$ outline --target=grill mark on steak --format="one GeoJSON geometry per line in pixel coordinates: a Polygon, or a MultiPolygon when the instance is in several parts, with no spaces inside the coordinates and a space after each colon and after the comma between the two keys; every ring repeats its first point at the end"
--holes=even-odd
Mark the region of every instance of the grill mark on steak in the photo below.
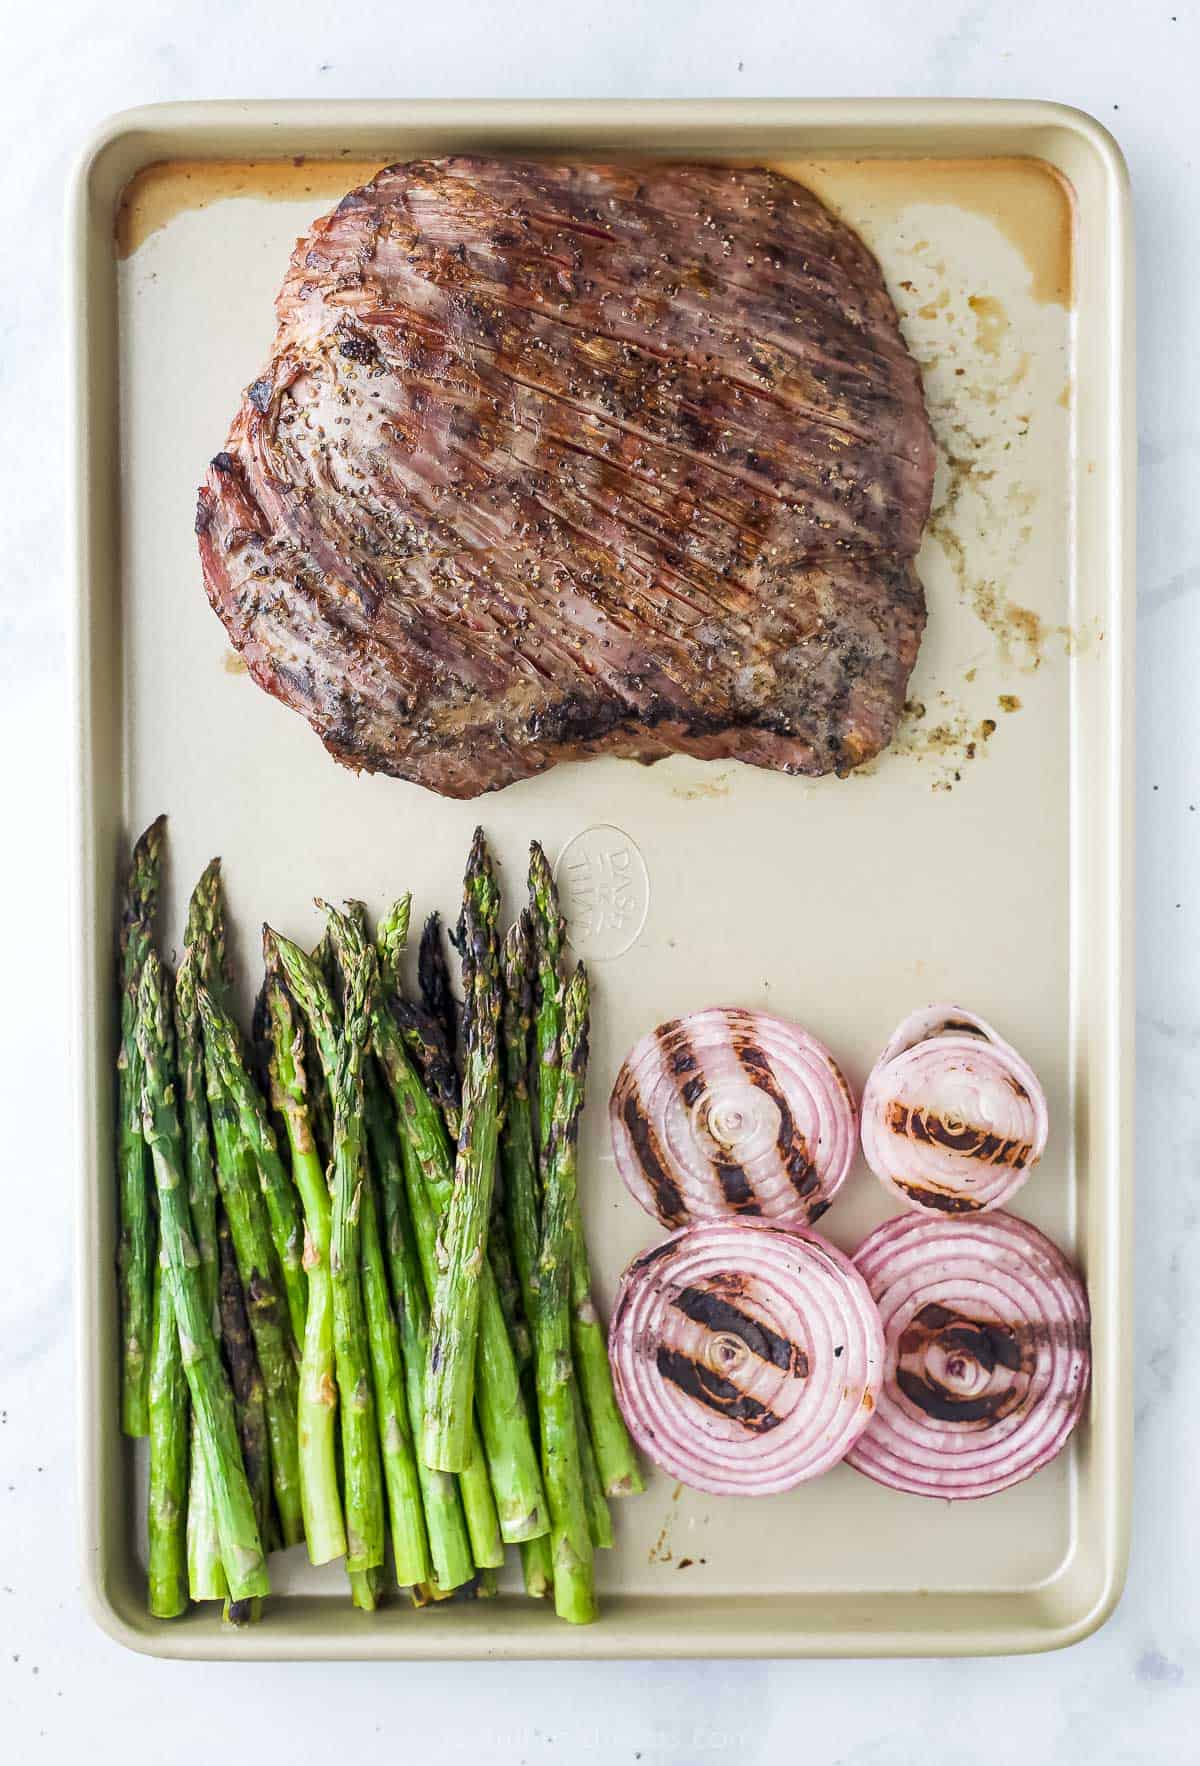
{"type": "MultiPolygon", "coordinates": [[[[583,332],[593,344],[611,343],[624,371],[616,377],[587,362],[575,370],[589,379],[593,397],[584,398],[582,378],[570,396],[549,382],[518,375],[500,347],[488,348],[483,336],[475,340],[478,355],[526,390],[550,400],[560,400],[598,419],[607,417],[633,433],[669,446],[738,481],[747,477],[733,466],[712,459],[708,447],[687,449],[684,444],[702,406],[713,413],[711,427],[734,423],[744,434],[746,450],[752,453],[765,414],[755,407],[765,401],[774,408],[765,415],[777,419],[781,409],[806,442],[818,440],[830,471],[849,466],[861,469],[861,461],[846,452],[846,442],[871,442],[868,425],[844,416],[835,417],[797,394],[789,398],[778,386],[762,387],[726,370],[722,372],[684,354],[676,357],[601,331],[590,330],[558,313],[550,317],[532,305],[498,302],[527,318],[536,341],[553,350],[556,332],[583,332]],[[656,384],[646,376],[661,377],[664,362],[671,366],[673,389],[687,393],[693,403],[674,413],[675,433],[668,426],[659,433],[647,424],[644,400],[656,384]],[[619,415],[610,401],[624,387],[643,420],[638,422],[628,407],[619,415]],[[632,371],[636,359],[645,363],[641,378],[632,371]]],[[[912,475],[920,465],[902,451],[876,445],[876,455],[894,469],[900,481],[912,475]]],[[[669,424],[673,412],[652,407],[649,412],[660,425],[669,424]]],[[[528,372],[537,358],[521,357],[528,372]]],[[[775,495],[769,482],[763,488],[775,495]]]]}
{"type": "Polygon", "coordinates": [[[299,243],[277,305],[279,328],[272,360],[253,385],[202,491],[196,520],[207,593],[258,682],[305,714],[339,760],[413,779],[452,796],[472,796],[576,755],[601,752],[652,760],[676,749],[796,772],[848,771],[890,740],[920,638],[925,604],[912,564],[929,504],[934,456],[919,381],[875,263],[860,241],[800,187],[772,173],[703,166],[579,167],[458,159],[391,168],[349,198],[299,243]]]}

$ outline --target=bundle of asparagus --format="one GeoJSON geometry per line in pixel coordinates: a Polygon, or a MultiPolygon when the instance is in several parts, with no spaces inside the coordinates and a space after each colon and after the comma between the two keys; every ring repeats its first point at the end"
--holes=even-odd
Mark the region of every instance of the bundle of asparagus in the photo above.
{"type": "Polygon", "coordinates": [[[264,927],[265,976],[255,1020],[263,1077],[233,1014],[220,869],[214,860],[195,886],[175,983],[153,943],[165,821],[160,816],[135,845],[121,911],[118,1166],[123,1429],[150,1438],[149,1608],[171,1618],[195,1601],[221,1600],[232,1623],[256,1620],[268,1587],[267,1553],[303,1541],[314,1565],[344,1559],[354,1605],[373,1610],[389,1582],[409,1590],[416,1607],[463,1590],[491,1596],[508,1543],[520,1545],[526,1588],[575,1623],[596,1617],[593,1549],[613,1543],[607,1497],[641,1489],[640,1473],[615,1401],[591,1285],[575,1175],[588,1043],[588,982],[581,967],[568,977],[553,879],[540,846],[532,847],[529,903],[501,943],[499,886],[481,830],[471,848],[457,933],[465,997],[460,1021],[436,914],[427,923],[419,951],[420,1003],[405,996],[401,973],[411,906],[403,896],[371,937],[362,903],[327,910],[327,931],[314,954],[264,927]]]}

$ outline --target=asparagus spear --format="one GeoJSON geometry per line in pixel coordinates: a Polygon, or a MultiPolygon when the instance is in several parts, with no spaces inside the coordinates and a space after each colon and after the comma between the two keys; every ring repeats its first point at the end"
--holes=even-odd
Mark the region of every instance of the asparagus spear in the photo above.
{"type": "Polygon", "coordinates": [[[453,994],[443,939],[440,915],[435,911],[428,916],[422,931],[418,953],[418,982],[423,1003],[428,1013],[440,1027],[445,1044],[453,1057],[458,1038],[459,1008],[453,994]]]}
{"type": "MultiPolygon", "coordinates": [[[[254,1438],[265,1401],[265,1388],[253,1343],[245,1362],[245,1350],[237,1341],[236,1313],[232,1311],[232,1296],[222,1292],[221,1282],[230,1276],[217,1243],[217,1199],[221,1190],[214,1180],[211,1236],[213,1244],[212,1283],[214,1326],[222,1345],[227,1368],[232,1368],[234,1355],[242,1358],[243,1393],[234,1392],[240,1436],[250,1435],[248,1469],[264,1546],[268,1553],[281,1541],[268,1486],[264,1500],[262,1481],[270,1473],[269,1446],[261,1448],[254,1438]]],[[[200,981],[231,1016],[234,980],[228,949],[221,860],[215,856],[205,867],[194,888],[189,904],[185,938],[187,967],[192,971],[191,992],[200,981]]],[[[225,1600],[225,1617],[238,1626],[259,1619],[261,1606],[259,1599],[236,1601],[225,1600]]],[[[206,1131],[209,1127],[203,1029],[197,998],[192,1001],[200,1059],[200,1091],[206,1131]]],[[[244,1175],[250,1164],[249,1150],[243,1146],[239,1154],[244,1175]]],[[[215,1173],[216,1157],[208,1134],[210,1163],[215,1173]]],[[[248,1326],[245,1292],[241,1295],[241,1312],[248,1326]]],[[[235,1039],[241,1047],[240,1033],[235,1030],[235,1039]]],[[[233,1269],[237,1270],[235,1251],[233,1269]]]]}
{"type": "Polygon", "coordinates": [[[355,1608],[369,1612],[377,1611],[384,1585],[384,1573],[381,1566],[373,1566],[367,1569],[349,1571],[352,1604],[355,1608]]]}
{"type": "Polygon", "coordinates": [[[563,947],[565,929],[558,902],[557,890],[547,856],[539,841],[531,842],[528,880],[531,949],[536,1007],[534,1020],[535,1148],[539,1161],[545,1158],[551,1130],[559,1080],[563,1009],[563,947]]]}
{"type": "Polygon", "coordinates": [[[328,923],[311,951],[311,957],[332,995],[342,984],[331,930],[328,923]]]}
{"type": "MultiPolygon", "coordinates": [[[[476,1399],[487,1459],[472,1446],[470,1463],[459,1478],[477,1565],[489,1568],[488,1558],[500,1556],[499,1543],[484,1556],[480,1513],[473,1499],[484,1500],[489,1469],[504,1538],[513,1543],[547,1530],[540,1476],[516,1366],[490,1264],[485,1264],[480,1279],[480,1345],[488,1345],[488,1355],[480,1354],[476,1399]]],[[[372,1023],[375,1048],[386,1076],[411,1161],[406,1159],[406,1184],[414,1231],[427,1291],[435,1292],[439,1274],[437,1248],[438,1230],[454,1188],[454,1164],[442,1118],[421,1083],[390,1013],[378,1006],[372,1023]]]]}
{"type": "Polygon", "coordinates": [[[159,1258],[155,1262],[153,1286],[153,1331],[149,1386],[148,1606],[152,1616],[171,1619],[185,1611],[188,1603],[187,1552],[187,1514],[189,1402],[170,1290],[159,1258]]]}
{"type": "Polygon", "coordinates": [[[187,1500],[187,1527],[186,1540],[189,1594],[192,1600],[225,1600],[228,1596],[228,1585],[221,1560],[216,1508],[200,1443],[197,1420],[193,1412],[190,1421],[189,1485],[187,1500]]]}
{"type": "Polygon", "coordinates": [[[491,1263],[503,1313],[523,1387],[532,1371],[532,1340],[525,1313],[506,1206],[502,1161],[497,1167],[488,1233],[488,1256],[491,1263]]]}
{"type": "Polygon", "coordinates": [[[328,1090],[318,1056],[310,1041],[306,1041],[305,1062],[310,1125],[314,1145],[322,1170],[328,1171],[332,1162],[333,1122],[328,1090]]]}
{"type": "Polygon", "coordinates": [[[441,1112],[451,1139],[457,1141],[461,1126],[461,1086],[452,1045],[448,1044],[442,1027],[428,1011],[399,995],[391,1003],[391,1010],[412,1060],[427,1090],[441,1112]]]}
{"type": "Polygon", "coordinates": [[[346,1543],[337,1471],[337,1390],[335,1380],[332,1285],[329,1271],[331,1212],[328,1190],[311,1129],[303,1027],[283,978],[272,937],[264,928],[264,952],[267,963],[265,1006],[270,1042],[269,1076],[274,1105],[285,1124],[291,1151],[292,1169],[302,1200],[306,1225],[304,1261],[308,1279],[308,1303],[300,1372],[298,1413],[300,1489],[309,1557],[317,1565],[345,1555],[346,1543]]]}
{"type": "Polygon", "coordinates": [[[218,1274],[216,1223],[217,1190],[205,1087],[202,1031],[196,994],[197,964],[192,909],[189,909],[184,956],[178,968],[175,993],[175,1022],[184,1137],[185,1167],[197,1252],[206,1293],[215,1308],[218,1274]]]}
{"type": "Polygon", "coordinates": [[[587,983],[583,968],[578,968],[565,993],[560,1072],[543,1176],[544,1199],[534,1328],[543,1471],[551,1509],[555,1605],[558,1615],[578,1624],[597,1617],[593,1572],[593,1551],[583,1489],[571,1348],[570,1307],[571,1239],[574,1230],[577,1139],[587,1053],[587,983]]]}
{"type": "MultiPolygon", "coordinates": [[[[305,1042],[306,1082],[313,1105],[312,1126],[327,1169],[332,1173],[332,1155],[334,1128],[329,1090],[324,1081],[323,1066],[310,1041],[305,1042]]],[[[372,1612],[376,1610],[383,1585],[384,1571],[380,1564],[363,1569],[347,1568],[352,1604],[356,1609],[372,1612]]],[[[311,958],[330,990],[338,996],[340,1013],[341,976],[327,927],[311,950],[311,958]]],[[[335,1391],[337,1362],[335,1349],[334,1361],[335,1391]]],[[[330,1281],[331,1306],[333,1301],[333,1285],[330,1281]]],[[[332,1240],[332,1215],[329,1234],[332,1240]]],[[[376,1395],[375,1403],[378,1416],[378,1399],[376,1395]]]]}
{"type": "MultiPolygon", "coordinates": [[[[457,1477],[474,1566],[481,1569],[499,1567],[504,1560],[504,1541],[489,1466],[489,1449],[485,1448],[476,1416],[471,1421],[469,1464],[457,1477]]],[[[437,1277],[438,1217],[417,1150],[406,1136],[402,1143],[405,1190],[426,1295],[435,1289],[437,1277]]],[[[421,1389],[415,1400],[416,1429],[423,1427],[425,1378],[429,1353],[429,1311],[425,1308],[425,1352],[421,1364],[421,1389]]],[[[512,1477],[506,1448],[495,1442],[496,1462],[504,1476],[503,1489],[507,1490],[512,1477]]],[[[441,1134],[441,1121],[430,1100],[421,1092],[427,1112],[441,1134]]],[[[453,1481],[456,1475],[426,1468],[433,1476],[453,1481]]],[[[515,1513],[520,1494],[510,1499],[515,1513]]],[[[418,1452],[418,1465],[426,1465],[423,1456],[418,1452]]],[[[447,1168],[451,1168],[450,1155],[446,1153],[447,1168]]],[[[419,1092],[420,1086],[414,1075],[414,1085],[419,1092]]]]}
{"type": "Polygon", "coordinates": [[[163,972],[155,952],[147,953],[139,989],[137,1042],[144,1066],[143,1129],[151,1149],[158,1200],[168,1289],[178,1328],[183,1365],[217,1511],[222,1560],[232,1596],[237,1600],[267,1594],[269,1586],[264,1553],[240,1451],[234,1405],[205,1303],[183,1173],[181,1135],[170,1069],[171,1018],[163,972]]]}
{"type": "MultiPolygon", "coordinates": [[[[603,1490],[613,1498],[645,1489],[633,1446],[616,1402],[604,1333],[591,1295],[591,1277],[577,1191],[571,1241],[571,1277],[572,1345],[578,1382],[603,1490]]],[[[562,949],[564,932],[554,881],[543,849],[535,842],[531,848],[529,882],[538,978],[538,1004],[535,1025],[535,1049],[538,1078],[538,1149],[541,1160],[547,1159],[561,1067],[559,1044],[563,1031],[562,949]]]]}
{"type": "Polygon", "coordinates": [[[268,1541],[273,1524],[265,1386],[257,1360],[228,1219],[224,1214],[218,1221],[219,1288],[218,1295],[222,1342],[238,1419],[243,1461],[252,1494],[260,1535],[265,1545],[268,1541]]]}
{"type": "Polygon", "coordinates": [[[160,892],[162,852],[166,818],[160,815],[143,833],[134,846],[122,899],[119,940],[120,1040],[117,1063],[118,1091],[118,1136],[117,1155],[120,1225],[118,1251],[122,1345],[122,1427],[127,1436],[144,1437],[149,1431],[149,1362],[153,1316],[152,1309],[153,1268],[156,1241],[150,1201],[150,1169],[141,1123],[142,1070],[136,1039],[138,988],[143,963],[151,945],[153,922],[160,892]]]}
{"type": "MultiPolygon", "coordinates": [[[[270,1460],[264,1383],[255,1352],[228,1220],[222,1215],[217,1226],[219,1270],[218,1295],[222,1345],[234,1398],[243,1463],[251,1493],[260,1539],[267,1548],[273,1529],[270,1460]]],[[[227,1613],[232,1623],[244,1623],[259,1616],[255,1603],[237,1602],[230,1605],[227,1613]]]]}
{"type": "Polygon", "coordinates": [[[481,1276],[486,1266],[486,1244],[498,1139],[499,1109],[498,1040],[499,992],[494,939],[499,896],[482,832],[477,829],[467,867],[462,924],[465,956],[464,1073],[462,1124],[452,1197],[442,1225],[440,1264],[432,1311],[432,1346],[427,1366],[422,1452],[428,1463],[439,1469],[461,1471],[469,1459],[469,1428],[474,1390],[481,1276]]]}
{"type": "Polygon", "coordinates": [[[215,1064],[222,1086],[236,1109],[239,1134],[255,1165],[275,1253],[281,1269],[291,1329],[297,1344],[303,1343],[307,1306],[307,1280],[303,1266],[303,1232],[295,1188],[278,1152],[276,1138],[263,1101],[244,1064],[236,1025],[206,988],[198,995],[207,1058],[215,1064]]]}
{"type": "Polygon", "coordinates": [[[198,955],[198,979],[203,980],[223,1004],[227,1004],[232,991],[233,979],[228,953],[226,924],[220,858],[214,857],[205,868],[195,886],[189,904],[185,943],[198,955]]]}
{"type": "MultiPolygon", "coordinates": [[[[536,1301],[540,1229],[540,1212],[533,1125],[528,1080],[533,1007],[533,964],[535,960],[531,918],[527,909],[509,930],[503,950],[504,996],[502,1018],[502,1043],[505,1092],[505,1109],[501,1148],[501,1184],[505,1206],[504,1233],[499,1236],[493,1219],[494,1259],[501,1282],[501,1294],[507,1316],[519,1303],[525,1318],[531,1317],[536,1301]],[[505,1278],[516,1283],[517,1295],[505,1294],[505,1278]],[[511,1255],[512,1276],[508,1278],[508,1260],[511,1255]]],[[[614,1544],[612,1524],[576,1382],[572,1382],[583,1492],[593,1546],[608,1548],[614,1544]]],[[[547,1593],[552,1577],[549,1553],[522,1550],[527,1592],[536,1595],[547,1593]]],[[[523,1324],[510,1324],[519,1358],[523,1324]]]]}
{"type": "MultiPolygon", "coordinates": [[[[535,1418],[538,1401],[533,1363],[533,1337],[529,1328],[505,1206],[502,1159],[501,1170],[496,1173],[496,1193],[492,1199],[492,1219],[487,1234],[487,1250],[512,1348],[529,1419],[535,1418]]],[[[521,1568],[527,1595],[536,1600],[544,1600],[554,1584],[550,1533],[540,1533],[535,1539],[521,1541],[521,1568]]],[[[596,1474],[596,1489],[603,1504],[605,1497],[596,1474]]]]}
{"type": "Polygon", "coordinates": [[[400,1333],[392,1310],[373,1176],[368,1161],[363,1180],[362,1229],[362,1274],[396,1581],[403,1587],[428,1582],[432,1571],[422,1491],[409,1416],[400,1333]]]}
{"type": "MultiPolygon", "coordinates": [[[[319,1051],[311,1039],[306,1039],[306,1059],[310,1117],[314,1135],[325,1169],[329,1169],[332,1156],[333,1134],[332,1108],[326,1071],[319,1051]]],[[[312,962],[331,990],[334,984],[332,946],[326,929],[310,953],[312,962]]]]}
{"type": "Polygon", "coordinates": [[[401,992],[401,962],[407,947],[411,916],[411,892],[404,892],[379,922],[376,935],[376,944],[381,993],[384,998],[390,999],[401,992]]]}
{"type": "MultiPolygon", "coordinates": [[[[396,1579],[403,1587],[426,1583],[431,1573],[428,1540],[406,1395],[400,1333],[392,1311],[375,1190],[369,1160],[364,1158],[361,1214],[362,1282],[396,1579]]],[[[348,903],[345,914],[329,909],[328,927],[333,950],[343,978],[344,995],[349,1000],[354,973],[365,967],[369,1003],[378,987],[377,957],[366,933],[366,910],[361,903],[348,903]]],[[[372,1058],[366,1054],[363,1065],[364,1111],[369,1141],[375,1073],[372,1058]]]]}
{"type": "MultiPolygon", "coordinates": [[[[274,940],[288,981],[313,1031],[313,1038],[324,1066],[332,1074],[337,1058],[336,1006],[327,983],[314,961],[288,940],[275,933],[274,940]]],[[[484,1453],[476,1442],[471,1464],[459,1480],[475,1563],[481,1565],[503,1562],[503,1545],[484,1453]]],[[[374,1033],[383,1024],[392,1038],[394,1059],[401,1064],[410,1086],[410,1102],[419,1098],[425,1130],[435,1132],[448,1175],[451,1167],[442,1124],[408,1061],[389,1014],[382,1011],[377,996],[372,1023],[374,1033]]],[[[422,1186],[408,1192],[427,1288],[436,1280],[436,1222],[422,1186]]],[[[407,899],[403,899],[379,927],[380,961],[391,979],[407,928],[407,899]]]]}
{"type": "Polygon", "coordinates": [[[531,916],[527,910],[518,917],[507,934],[503,949],[502,1059],[505,1091],[505,1110],[501,1146],[501,1167],[505,1208],[522,1305],[527,1319],[532,1319],[535,1307],[540,1233],[537,1157],[529,1085],[530,1042],[533,1018],[533,965],[535,957],[531,916]]]}
{"type": "MultiPolygon", "coordinates": [[[[417,1006],[404,996],[399,963],[406,947],[411,913],[411,895],[404,894],[380,923],[376,937],[384,1002],[399,1031],[418,1076],[432,1100],[438,1106],[451,1139],[457,1141],[460,1123],[461,1089],[455,1055],[457,1044],[457,1006],[450,992],[448,975],[431,981],[429,956],[426,946],[430,925],[440,926],[440,916],[431,914],[422,939],[423,992],[432,986],[441,1007],[441,1016],[427,1005],[417,1006]]],[[[434,969],[445,972],[445,958],[439,935],[434,969]]]]}
{"type": "MultiPolygon", "coordinates": [[[[184,1142],[184,1162],[190,1208],[204,1296],[215,1332],[220,1329],[217,1307],[216,1186],[204,1077],[202,1036],[196,999],[196,941],[204,935],[197,926],[198,906],[195,893],[189,907],[184,956],[177,973],[175,992],[175,1024],[184,1142]]],[[[219,1552],[215,1512],[193,1416],[187,1520],[188,1584],[194,1600],[225,1599],[228,1590],[219,1552]]]]}
{"type": "Polygon", "coordinates": [[[366,1172],[362,1068],[369,1031],[372,973],[365,959],[348,969],[344,1021],[331,1082],[334,1123],[331,1250],[337,1374],[342,1406],[342,1437],[348,1570],[364,1570],[382,1564],[384,1553],[383,1491],[360,1268],[360,1222],[366,1172]]]}
{"type": "Polygon", "coordinates": [[[593,1545],[598,1548],[611,1548],[615,1541],[611,1512],[602,1482],[581,1393],[579,1380],[577,1375],[573,1382],[573,1398],[575,1407],[584,1500],[593,1545]]]}
{"type": "Polygon", "coordinates": [[[360,1272],[360,1224],[366,1152],[363,1124],[363,1063],[368,1031],[372,975],[365,960],[347,974],[346,1016],[339,1033],[333,996],[316,962],[283,937],[272,935],[287,981],[310,1026],[332,1096],[334,1124],[332,1177],[331,1268],[336,1376],[341,1402],[342,1456],[348,1571],[366,1570],[383,1562],[384,1540],[383,1491],[365,1312],[360,1272]]]}
{"type": "Polygon", "coordinates": [[[222,1081],[220,1071],[206,1044],[206,1081],[216,1156],[218,1185],[227,1212],[258,1361],[264,1381],[270,1449],[271,1474],[284,1545],[292,1545],[305,1536],[300,1495],[297,1430],[298,1381],[286,1312],[274,1270],[274,1253],[254,1164],[240,1140],[237,1109],[222,1081]]]}
{"type": "MultiPolygon", "coordinates": [[[[400,1140],[389,1101],[376,1074],[367,1088],[367,1115],[370,1144],[379,1178],[384,1237],[401,1346],[410,1429],[415,1440],[421,1428],[424,1372],[428,1349],[429,1327],[428,1306],[405,1195],[404,1162],[407,1152],[400,1140]]],[[[419,1454],[415,1456],[427,1529],[432,1579],[437,1591],[446,1593],[470,1580],[475,1568],[456,1476],[427,1467],[419,1454]]],[[[494,1535],[497,1556],[503,1557],[493,1502],[489,1503],[488,1536],[494,1535]]],[[[482,1447],[477,1452],[478,1466],[483,1467],[482,1447]]]]}
{"type": "MultiPolygon", "coordinates": [[[[540,1231],[538,1185],[529,1089],[529,1056],[533,1011],[531,924],[528,910],[510,927],[502,951],[503,991],[501,1042],[505,1101],[500,1164],[505,1218],[524,1320],[533,1319],[536,1297],[540,1231]]],[[[520,1547],[526,1592],[534,1598],[544,1598],[553,1588],[552,1552],[548,1535],[520,1547]]],[[[537,1398],[530,1338],[530,1362],[522,1372],[532,1417],[537,1415],[537,1398]]]]}
{"type": "MultiPolygon", "coordinates": [[[[532,916],[527,908],[510,929],[504,947],[504,993],[503,1042],[506,1096],[502,1165],[509,1226],[525,1314],[532,1319],[537,1303],[537,1271],[541,1230],[533,1121],[528,1081],[530,1046],[534,1012],[534,967],[536,956],[532,916]]],[[[576,1382],[573,1387],[582,1480],[593,1545],[609,1548],[613,1543],[612,1524],[576,1382]]]]}

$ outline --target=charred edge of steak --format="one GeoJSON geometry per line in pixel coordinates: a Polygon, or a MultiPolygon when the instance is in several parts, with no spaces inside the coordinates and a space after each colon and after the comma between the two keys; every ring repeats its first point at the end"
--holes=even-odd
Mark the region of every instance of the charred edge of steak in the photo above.
{"type": "Polygon", "coordinates": [[[652,761],[674,750],[809,774],[850,771],[890,741],[924,623],[923,593],[910,564],[931,498],[933,453],[919,377],[870,252],[809,193],[774,173],[707,166],[575,167],[463,158],[393,168],[347,198],[299,243],[280,300],[275,355],[254,383],[200,495],[196,522],[208,595],[259,682],[306,716],[337,759],[468,798],[577,755],[610,753],[652,761]]]}

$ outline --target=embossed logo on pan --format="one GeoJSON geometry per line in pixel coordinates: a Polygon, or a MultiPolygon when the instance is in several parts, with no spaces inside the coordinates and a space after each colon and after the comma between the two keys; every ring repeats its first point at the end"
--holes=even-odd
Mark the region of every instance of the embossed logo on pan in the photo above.
{"type": "Polygon", "coordinates": [[[646,864],[640,849],[630,836],[612,824],[595,824],[574,835],[563,848],[556,865],[556,879],[571,945],[580,957],[591,961],[618,958],[632,947],[644,927],[649,907],[650,887],[646,864]]]}

